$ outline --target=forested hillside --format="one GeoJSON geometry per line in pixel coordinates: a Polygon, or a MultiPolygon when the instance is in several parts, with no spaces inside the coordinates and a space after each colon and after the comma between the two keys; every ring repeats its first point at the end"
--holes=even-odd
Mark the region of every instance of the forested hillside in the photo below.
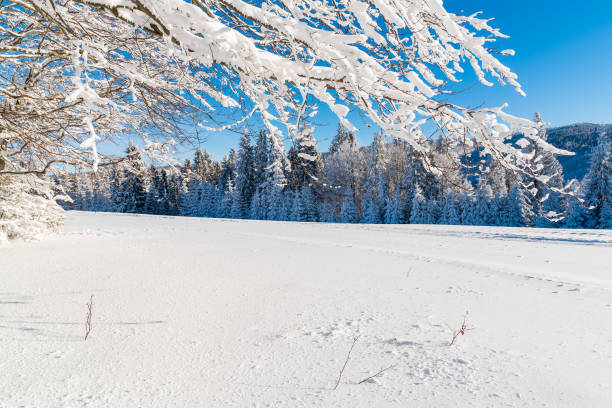
{"type": "Polygon", "coordinates": [[[582,180],[587,173],[589,168],[588,165],[591,158],[591,152],[598,142],[600,136],[603,136],[608,143],[612,142],[612,124],[603,124],[580,123],[548,129],[548,142],[562,149],[574,152],[575,156],[561,156],[558,159],[563,168],[565,179],[568,180],[574,179],[582,180]]]}

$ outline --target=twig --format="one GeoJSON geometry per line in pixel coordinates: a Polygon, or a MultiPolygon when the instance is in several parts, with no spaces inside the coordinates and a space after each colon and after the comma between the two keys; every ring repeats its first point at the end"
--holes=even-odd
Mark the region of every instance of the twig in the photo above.
{"type": "Polygon", "coordinates": [[[85,327],[85,335],[84,340],[87,340],[91,330],[91,320],[92,316],[93,300],[93,295],[91,295],[89,303],[87,303],[87,311],[85,327]]]}
{"type": "Polygon", "coordinates": [[[361,384],[369,380],[378,376],[384,372],[390,369],[395,367],[398,364],[394,364],[392,365],[387,367],[383,369],[382,369],[375,374],[364,379],[357,383],[360,384],[361,384]]]}
{"type": "Polygon", "coordinates": [[[350,358],[351,353],[359,337],[357,337],[359,336],[355,337],[346,357],[346,359],[342,368],[340,371],[336,384],[333,390],[336,390],[339,385],[340,382],[344,371],[350,358]]]}
{"type": "Polygon", "coordinates": [[[465,335],[465,334],[468,330],[472,330],[472,328],[467,327],[466,322],[466,321],[468,313],[467,310],[464,316],[462,324],[459,330],[454,332],[453,333],[453,337],[449,345],[450,346],[452,346],[455,342],[459,335],[465,335]]]}

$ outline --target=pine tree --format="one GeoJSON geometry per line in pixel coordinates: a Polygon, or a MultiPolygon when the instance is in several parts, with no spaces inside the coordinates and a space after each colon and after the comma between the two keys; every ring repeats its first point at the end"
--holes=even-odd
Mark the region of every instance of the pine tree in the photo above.
{"type": "Polygon", "coordinates": [[[262,189],[257,189],[253,196],[250,209],[249,216],[250,219],[262,220],[266,218],[267,207],[265,198],[262,193],[262,189]]]}
{"type": "Polygon", "coordinates": [[[200,179],[205,179],[207,175],[206,161],[203,153],[199,147],[198,147],[195,152],[194,156],[192,169],[196,177],[200,179]]]}
{"type": "MultiPolygon", "coordinates": [[[[560,219],[559,215],[563,212],[563,207],[562,198],[556,190],[562,190],[564,184],[562,167],[552,152],[545,151],[536,141],[531,141],[523,148],[523,152],[531,156],[530,161],[530,167],[535,170],[528,176],[524,174],[519,175],[519,181],[524,187],[526,193],[523,200],[527,200],[531,206],[531,211],[524,211],[526,218],[527,226],[532,226],[536,222],[542,226],[552,226],[552,220],[560,219]]],[[[544,142],[547,138],[546,131],[544,129],[538,136],[544,142]]],[[[536,112],[535,117],[535,122],[542,122],[540,114],[536,112]]]]}
{"type": "Polygon", "coordinates": [[[381,222],[380,216],[380,212],[378,207],[373,201],[369,194],[363,198],[361,203],[360,218],[360,223],[371,224],[376,224],[381,222]]]}
{"type": "Polygon", "coordinates": [[[97,174],[93,176],[93,181],[92,188],[93,186],[92,209],[95,211],[110,211],[110,191],[109,189],[110,185],[109,172],[105,169],[100,169],[97,174]]]}
{"type": "Polygon", "coordinates": [[[234,190],[230,195],[231,205],[230,203],[229,217],[235,219],[239,219],[243,217],[242,208],[242,198],[238,190],[234,189],[234,190]]]}
{"type": "Polygon", "coordinates": [[[384,220],[385,224],[398,224],[403,222],[402,202],[401,195],[398,188],[393,195],[386,198],[385,211],[384,220]]]}
{"type": "Polygon", "coordinates": [[[257,192],[264,204],[266,210],[261,212],[262,218],[272,220],[282,220],[288,217],[284,201],[285,197],[282,193],[287,183],[285,172],[288,166],[283,147],[282,141],[277,133],[270,133],[268,136],[268,144],[269,148],[268,155],[268,164],[264,172],[261,183],[257,188],[257,192]]]}
{"type": "Polygon", "coordinates": [[[192,164],[190,159],[186,159],[182,167],[181,168],[181,173],[183,177],[183,178],[188,180],[194,177],[194,173],[192,164]]]}
{"type": "Polygon", "coordinates": [[[447,225],[456,225],[460,224],[461,218],[455,194],[451,190],[445,194],[442,204],[440,223],[447,225]]]}
{"type": "Polygon", "coordinates": [[[257,139],[254,150],[254,159],[253,157],[254,165],[254,185],[259,186],[264,180],[264,174],[267,167],[268,167],[270,146],[269,145],[269,137],[266,131],[260,129],[257,139]]]}
{"type": "Polygon", "coordinates": [[[315,201],[316,199],[312,189],[310,186],[304,186],[300,189],[300,193],[299,195],[301,202],[302,211],[299,216],[299,221],[308,222],[313,222],[318,221],[318,217],[317,208],[315,201]]]}
{"type": "Polygon", "coordinates": [[[148,170],[147,178],[150,178],[149,188],[146,194],[144,212],[147,214],[157,214],[157,203],[155,195],[156,189],[159,182],[159,178],[157,173],[157,169],[151,164],[148,170]]]}
{"type": "Polygon", "coordinates": [[[279,186],[269,188],[266,198],[268,205],[266,219],[271,220],[290,220],[290,207],[293,202],[293,196],[290,190],[283,191],[279,186]]]}
{"type": "Polygon", "coordinates": [[[113,166],[111,172],[110,184],[111,201],[109,211],[116,212],[120,212],[123,198],[122,195],[121,186],[123,179],[123,172],[115,166],[113,166]]]}
{"type": "Polygon", "coordinates": [[[213,217],[217,216],[217,189],[215,185],[203,179],[201,188],[200,211],[201,215],[205,217],[213,217]]]}
{"type": "Polygon", "coordinates": [[[236,166],[236,177],[235,184],[237,199],[237,209],[233,213],[233,217],[238,218],[243,218],[249,215],[252,197],[255,191],[255,178],[254,155],[248,134],[244,132],[241,139],[236,166]]]}
{"type": "Polygon", "coordinates": [[[232,212],[232,208],[236,200],[235,197],[236,196],[233,181],[232,179],[228,178],[226,184],[225,189],[220,191],[222,195],[218,208],[216,217],[217,216],[221,218],[227,218],[231,217],[232,212]]]}
{"type": "Polygon", "coordinates": [[[348,144],[350,146],[356,146],[356,140],[355,136],[352,132],[348,132],[344,126],[339,122],[336,134],[330,143],[329,152],[331,154],[337,153],[342,145],[348,144]]]}
{"type": "Polygon", "coordinates": [[[503,225],[510,226],[527,226],[533,218],[533,213],[530,200],[523,186],[516,182],[514,182],[507,196],[504,214],[502,216],[504,220],[503,225]]]}
{"type": "Polygon", "coordinates": [[[181,214],[189,216],[203,216],[203,212],[201,207],[202,201],[202,186],[206,181],[198,179],[194,177],[188,181],[187,192],[184,196],[181,201],[181,214]]]}
{"type": "Polygon", "coordinates": [[[312,129],[308,127],[304,127],[301,131],[295,146],[290,149],[289,153],[290,169],[290,183],[292,187],[300,187],[306,185],[318,184],[323,166],[320,153],[319,153],[316,140],[312,134],[312,129]]]}
{"type": "Polygon", "coordinates": [[[470,225],[473,211],[474,205],[473,197],[465,191],[458,196],[457,205],[457,209],[459,216],[461,226],[462,225],[470,225]]]}
{"type": "Polygon", "coordinates": [[[349,188],[347,188],[344,193],[340,211],[339,216],[339,221],[343,223],[354,223],[358,222],[358,218],[357,209],[353,195],[353,191],[349,188]]]}
{"type": "Polygon", "coordinates": [[[166,170],[157,168],[154,175],[150,192],[151,208],[153,208],[153,214],[166,215],[170,214],[169,191],[169,183],[166,170]]]}
{"type": "Polygon", "coordinates": [[[385,207],[388,190],[388,183],[385,171],[385,152],[383,139],[380,133],[375,136],[370,149],[370,159],[368,165],[368,169],[367,176],[364,188],[364,198],[362,202],[361,218],[362,222],[375,224],[383,222],[385,211],[385,207]]]}
{"type": "Polygon", "coordinates": [[[318,203],[320,208],[318,209],[319,217],[321,222],[330,223],[336,222],[336,206],[334,202],[330,200],[322,200],[318,203]]]}
{"type": "Polygon", "coordinates": [[[127,155],[125,163],[124,178],[119,188],[121,195],[121,211],[131,213],[143,213],[145,208],[146,194],[146,170],[139,151],[131,141],[126,151],[127,155]]]}
{"type": "Polygon", "coordinates": [[[192,170],[195,176],[199,178],[199,179],[203,179],[209,182],[213,182],[216,181],[219,175],[219,165],[217,162],[213,161],[209,153],[205,149],[203,153],[199,147],[198,147],[195,152],[192,166],[192,170]]]}
{"type": "Polygon", "coordinates": [[[303,211],[303,203],[301,197],[299,188],[291,189],[286,192],[288,197],[291,197],[291,209],[288,215],[290,221],[300,221],[300,218],[303,211]]]}
{"type": "Polygon", "coordinates": [[[567,217],[563,221],[563,228],[584,228],[588,223],[588,210],[586,210],[583,204],[577,199],[569,199],[568,202],[567,217]]]}
{"type": "Polygon", "coordinates": [[[221,168],[217,182],[223,191],[227,191],[227,188],[231,185],[235,190],[235,186],[237,175],[237,166],[238,156],[235,150],[231,147],[229,154],[223,158],[221,164],[221,168]]]}
{"type": "Polygon", "coordinates": [[[402,222],[409,223],[411,217],[412,205],[416,189],[419,186],[416,178],[416,170],[413,161],[413,156],[407,153],[406,158],[405,171],[402,179],[401,190],[403,193],[401,208],[401,216],[402,222]]]}
{"type": "Polygon", "coordinates": [[[490,216],[490,225],[499,226],[504,226],[502,215],[504,213],[507,200],[507,194],[501,195],[496,193],[492,198],[490,202],[490,208],[489,212],[490,216]]]}
{"type": "Polygon", "coordinates": [[[412,206],[410,221],[411,224],[431,224],[435,223],[434,218],[432,214],[432,209],[430,204],[426,200],[424,196],[421,191],[420,187],[416,186],[412,206]]]}
{"type": "Polygon", "coordinates": [[[612,219],[612,146],[602,135],[599,139],[599,143],[594,149],[592,154],[589,172],[585,177],[584,185],[585,203],[588,209],[586,224],[586,228],[610,228],[610,223],[612,219]]]}
{"type": "Polygon", "coordinates": [[[362,180],[365,174],[366,165],[362,154],[353,135],[347,132],[343,127],[339,126],[338,133],[332,142],[330,149],[330,153],[323,156],[324,166],[324,171],[323,178],[327,186],[332,187],[327,191],[326,200],[333,213],[338,213],[345,198],[344,195],[346,188],[351,189],[354,203],[361,201],[361,195],[362,180]]]}
{"type": "Polygon", "coordinates": [[[492,210],[493,193],[491,187],[481,178],[476,194],[474,207],[471,219],[471,225],[493,225],[495,216],[492,210]]]}

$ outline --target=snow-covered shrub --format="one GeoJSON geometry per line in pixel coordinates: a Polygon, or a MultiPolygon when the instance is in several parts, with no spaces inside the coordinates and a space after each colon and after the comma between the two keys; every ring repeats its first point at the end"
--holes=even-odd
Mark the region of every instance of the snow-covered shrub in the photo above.
{"type": "MultiPolygon", "coordinates": [[[[31,174],[25,175],[5,175],[0,178],[0,244],[16,239],[34,239],[44,232],[52,231],[62,223],[64,211],[55,201],[56,196],[53,191],[51,182],[47,179],[31,174]]],[[[65,200],[70,198],[60,197],[65,200]]]]}

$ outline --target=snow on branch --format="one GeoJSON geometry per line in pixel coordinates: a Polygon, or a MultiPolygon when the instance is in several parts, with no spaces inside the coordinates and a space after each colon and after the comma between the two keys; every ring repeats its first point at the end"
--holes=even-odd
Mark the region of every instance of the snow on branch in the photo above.
{"type": "MultiPolygon", "coordinates": [[[[507,115],[506,106],[475,109],[441,101],[448,82],[460,82],[459,74],[471,68],[483,85],[510,85],[523,94],[517,75],[497,59],[491,43],[506,36],[478,14],[463,16],[447,12],[441,0],[292,0],[264,0],[254,3],[241,0],[71,0],[64,2],[49,0],[16,0],[0,9],[3,29],[0,33],[0,45],[6,54],[0,88],[7,107],[0,126],[16,135],[9,140],[10,160],[16,163],[28,158],[33,169],[42,169],[53,160],[97,168],[114,160],[98,153],[96,143],[128,136],[146,140],[150,152],[173,141],[184,142],[200,129],[211,130],[208,122],[222,123],[223,114],[239,125],[256,113],[273,134],[298,140],[305,121],[316,113],[315,102],[327,104],[349,130],[357,130],[347,116],[351,108],[361,111],[388,136],[405,139],[434,174],[447,171],[428,159],[432,137],[424,134],[423,125],[430,122],[435,128],[436,150],[444,149],[452,167],[470,166],[464,158],[468,150],[488,155],[511,171],[535,176],[537,169],[524,149],[509,141],[519,132],[526,140],[553,154],[566,154],[541,139],[542,123],[507,115]]],[[[170,153],[157,151],[159,157],[170,153]]]]}

